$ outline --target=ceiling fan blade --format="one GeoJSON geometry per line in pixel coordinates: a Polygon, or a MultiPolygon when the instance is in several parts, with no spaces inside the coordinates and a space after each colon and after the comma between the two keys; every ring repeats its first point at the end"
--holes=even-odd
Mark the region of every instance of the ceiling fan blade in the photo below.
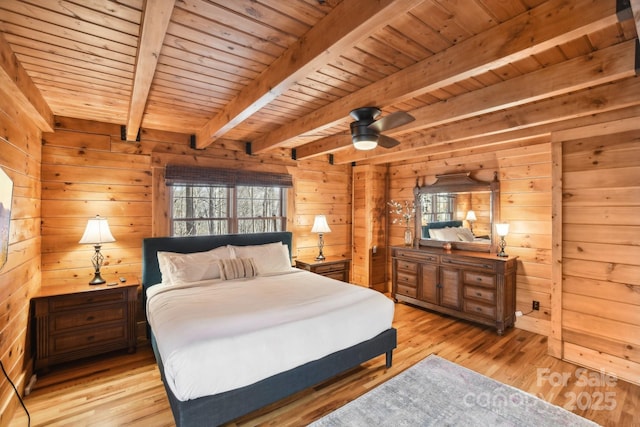
{"type": "Polygon", "coordinates": [[[384,148],[392,148],[400,144],[401,143],[397,140],[393,138],[381,134],[378,138],[378,145],[384,148]]]}
{"type": "Polygon", "coordinates": [[[367,127],[374,129],[380,132],[398,127],[405,124],[415,120],[415,118],[406,112],[399,111],[390,114],[372,123],[367,127]]]}

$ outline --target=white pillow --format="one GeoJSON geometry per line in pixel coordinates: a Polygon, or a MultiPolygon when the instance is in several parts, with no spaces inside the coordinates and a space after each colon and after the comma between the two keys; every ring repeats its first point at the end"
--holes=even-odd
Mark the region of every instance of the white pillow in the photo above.
{"type": "Polygon", "coordinates": [[[429,229],[429,234],[432,239],[439,240],[443,240],[441,229],[429,229]]]}
{"type": "Polygon", "coordinates": [[[475,237],[470,229],[466,228],[460,227],[457,232],[457,236],[460,241],[467,242],[473,242],[475,237]]]}
{"type": "Polygon", "coordinates": [[[161,252],[157,253],[159,265],[162,277],[163,284],[172,284],[220,278],[220,270],[217,261],[221,259],[228,259],[231,257],[228,248],[224,246],[207,251],[182,254],[183,253],[161,252]]]}
{"type": "Polygon", "coordinates": [[[440,229],[440,234],[441,238],[439,240],[449,241],[450,242],[454,241],[459,241],[458,235],[457,234],[460,228],[456,227],[444,227],[446,228],[440,229]]]}
{"type": "Polygon", "coordinates": [[[292,267],[289,255],[288,246],[279,241],[275,243],[271,243],[259,245],[236,246],[228,245],[233,258],[253,258],[259,274],[277,273],[291,271],[292,267]]]}

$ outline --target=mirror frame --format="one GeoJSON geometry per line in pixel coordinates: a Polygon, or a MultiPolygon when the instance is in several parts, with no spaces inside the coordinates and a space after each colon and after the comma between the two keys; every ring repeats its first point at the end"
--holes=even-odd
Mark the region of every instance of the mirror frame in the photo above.
{"type": "Polygon", "coordinates": [[[495,231],[495,224],[500,222],[499,210],[500,204],[500,189],[499,182],[497,178],[497,172],[494,172],[494,180],[489,182],[476,180],[470,177],[470,172],[458,173],[436,175],[436,180],[433,184],[420,186],[417,183],[414,189],[415,207],[416,211],[415,220],[415,224],[418,246],[437,247],[442,248],[444,244],[450,243],[452,249],[467,250],[481,252],[494,252],[497,247],[498,242],[497,235],[495,231]],[[420,194],[447,193],[472,192],[476,191],[490,192],[490,212],[491,234],[490,243],[450,241],[435,240],[422,238],[422,217],[417,213],[422,212],[421,199],[420,194]]]}

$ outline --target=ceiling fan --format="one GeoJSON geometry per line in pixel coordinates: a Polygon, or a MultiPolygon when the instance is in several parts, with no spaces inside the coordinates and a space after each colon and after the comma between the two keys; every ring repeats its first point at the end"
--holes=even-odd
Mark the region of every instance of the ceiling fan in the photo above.
{"type": "Polygon", "coordinates": [[[356,120],[350,124],[353,146],[359,150],[370,150],[379,145],[385,148],[391,148],[401,143],[395,139],[381,134],[381,132],[395,128],[415,120],[412,116],[405,112],[395,112],[378,120],[375,119],[380,116],[381,110],[376,107],[361,107],[350,112],[350,116],[356,120]]]}

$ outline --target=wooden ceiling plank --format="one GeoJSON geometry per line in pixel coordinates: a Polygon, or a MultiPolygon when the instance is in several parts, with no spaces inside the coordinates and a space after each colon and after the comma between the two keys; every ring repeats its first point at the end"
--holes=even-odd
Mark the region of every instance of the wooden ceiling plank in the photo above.
{"type": "MultiPolygon", "coordinates": [[[[107,40],[133,47],[135,46],[136,38],[136,34],[127,32],[133,29],[126,21],[117,20],[125,27],[116,29],[111,26],[101,26],[74,16],[49,10],[39,5],[28,4],[17,0],[3,0],[0,4],[2,9],[5,9],[6,13],[15,13],[21,15],[30,21],[35,23],[35,27],[44,30],[44,26],[50,29],[51,33],[68,37],[72,40],[81,40],[82,38],[73,38],[68,36],[67,31],[77,34],[84,35],[90,34],[103,41],[107,40]]],[[[56,4],[59,2],[40,2],[48,4],[56,4]]],[[[98,41],[97,46],[102,45],[98,41]]]]}
{"type": "MultiPolygon", "coordinates": [[[[131,50],[131,55],[121,52],[122,45],[105,41],[103,46],[99,47],[84,43],[77,40],[72,41],[52,34],[47,34],[44,36],[30,28],[24,27],[7,22],[1,22],[0,27],[8,34],[12,34],[12,39],[6,38],[13,44],[17,44],[26,45],[36,40],[40,41],[47,51],[52,52],[58,52],[59,47],[74,52],[83,57],[90,57],[103,58],[109,61],[124,63],[133,65],[135,61],[135,51],[131,50]]],[[[125,47],[125,50],[129,51],[130,47],[125,47]]]]}
{"type": "Polygon", "coordinates": [[[124,85],[129,86],[131,82],[131,78],[122,77],[114,74],[107,74],[89,69],[80,69],[63,63],[45,62],[40,61],[32,63],[30,62],[31,58],[29,57],[23,57],[21,63],[29,73],[39,71],[44,74],[55,75],[60,75],[75,76],[80,79],[87,80],[93,80],[101,82],[106,85],[109,83],[116,85],[124,85]]]}
{"type": "Polygon", "coordinates": [[[377,2],[362,2],[355,0],[344,0],[338,6],[276,60],[262,76],[251,83],[218,114],[197,133],[196,142],[198,148],[204,148],[288,89],[298,80],[321,67],[327,62],[338,58],[342,50],[355,44],[368,35],[371,30],[386,25],[390,13],[396,14],[406,12],[418,4],[419,0],[389,0],[377,2]]]}
{"type": "Polygon", "coordinates": [[[237,14],[224,13],[224,9],[199,1],[193,5],[193,11],[187,11],[178,6],[174,12],[172,22],[186,27],[197,28],[216,39],[219,46],[232,45],[249,48],[257,52],[261,52],[274,57],[281,55],[288,45],[295,42],[295,37],[264,25],[259,22],[251,22],[244,18],[237,19],[237,14]],[[212,7],[216,9],[212,11],[207,10],[212,7]]]}
{"type": "Polygon", "coordinates": [[[15,46],[14,52],[23,64],[28,63],[34,64],[39,63],[46,67],[56,63],[78,70],[79,74],[84,72],[81,70],[87,70],[108,75],[118,76],[123,78],[130,79],[133,74],[133,66],[126,64],[119,64],[120,66],[115,67],[109,64],[94,63],[86,60],[63,56],[58,54],[54,54],[44,51],[40,51],[20,46],[15,46]]]}
{"type": "Polygon", "coordinates": [[[135,58],[131,57],[126,57],[124,62],[108,56],[101,56],[95,53],[85,52],[74,49],[52,45],[47,37],[47,42],[19,37],[6,32],[5,36],[7,40],[13,47],[14,52],[45,52],[58,58],[71,58],[77,61],[94,64],[98,64],[126,71],[132,72],[135,58]]]}
{"type": "Polygon", "coordinates": [[[324,128],[345,117],[352,109],[368,105],[384,107],[448,85],[500,66],[546,50],[617,22],[617,13],[614,2],[605,2],[594,0],[581,0],[568,4],[563,0],[551,0],[502,24],[455,45],[446,50],[345,97],[260,138],[252,143],[253,152],[260,153],[283,144],[289,139],[301,134],[311,133],[315,129],[324,128]],[[505,41],[505,34],[511,36],[505,41]],[[580,10],[579,15],[574,10],[580,10]]]}
{"type": "Polygon", "coordinates": [[[610,112],[617,114],[624,109],[639,108],[640,100],[637,95],[640,91],[640,77],[633,77],[624,80],[591,88],[561,96],[515,107],[505,111],[499,111],[470,119],[449,124],[441,127],[418,132],[402,140],[400,145],[392,149],[377,149],[370,152],[359,151],[349,147],[334,155],[335,164],[379,158],[381,162],[408,159],[416,155],[415,151],[427,146],[441,145],[473,138],[483,137],[500,139],[503,133],[518,131],[523,135],[556,131],[570,127],[579,122],[582,127],[597,114],[604,117],[610,112]]]}
{"type": "Polygon", "coordinates": [[[152,2],[145,2],[145,8],[143,12],[133,82],[131,97],[126,124],[126,141],[135,141],[140,128],[146,102],[153,79],[167,29],[175,4],[175,0],[156,0],[152,2]]]}
{"type": "Polygon", "coordinates": [[[18,60],[4,36],[0,33],[0,87],[3,92],[16,103],[25,114],[31,118],[39,129],[44,132],[53,132],[53,114],[44,97],[18,60]]]}

